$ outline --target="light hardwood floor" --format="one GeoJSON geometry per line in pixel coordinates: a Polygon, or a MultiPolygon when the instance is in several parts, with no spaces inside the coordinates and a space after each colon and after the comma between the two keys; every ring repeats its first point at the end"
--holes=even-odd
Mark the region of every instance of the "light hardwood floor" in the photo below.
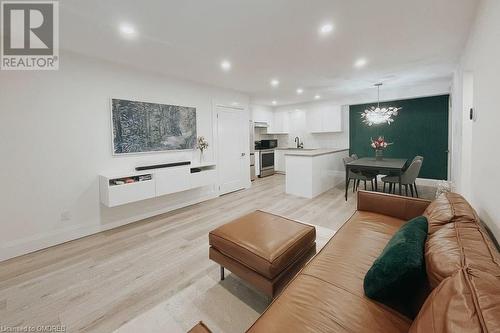
{"type": "MultiPolygon", "coordinates": [[[[268,299],[232,275],[220,283],[218,276],[218,266],[208,259],[208,232],[218,226],[246,213],[259,209],[318,226],[318,245],[322,246],[355,210],[355,197],[351,191],[349,201],[344,201],[342,187],[335,188],[311,200],[299,198],[284,193],[284,176],[277,175],[254,181],[251,189],[241,191],[112,230],[93,235],[0,263],[0,325],[11,327],[33,325],[65,325],[67,332],[111,332],[118,329],[119,332],[183,332],[202,318],[218,332],[243,332],[268,305],[268,299]]],[[[423,195],[432,196],[432,188],[421,188],[423,195]]]]}

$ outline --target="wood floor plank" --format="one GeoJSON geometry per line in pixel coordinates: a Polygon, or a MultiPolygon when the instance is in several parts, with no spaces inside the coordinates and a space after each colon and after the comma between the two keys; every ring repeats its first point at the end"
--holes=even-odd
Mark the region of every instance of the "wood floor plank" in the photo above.
{"type": "MultiPolygon", "coordinates": [[[[68,332],[112,332],[131,320],[137,326],[137,319],[153,310],[157,313],[168,311],[176,313],[165,321],[185,330],[198,319],[191,316],[206,316],[221,331],[233,331],[236,327],[242,330],[265,308],[266,298],[232,275],[222,283],[218,282],[217,265],[208,259],[208,232],[213,229],[240,216],[258,209],[318,226],[319,236],[324,244],[334,231],[338,229],[354,211],[356,203],[355,197],[352,193],[345,203],[343,187],[337,187],[313,199],[299,198],[285,193],[284,175],[277,175],[254,181],[250,189],[236,192],[211,200],[56,246],[0,263],[0,326],[61,324],[66,326],[68,332]],[[227,315],[232,311],[247,311],[236,318],[227,315]],[[183,311],[190,303],[192,308],[183,311]]],[[[425,196],[432,197],[434,189],[422,187],[418,189],[425,196]]]]}

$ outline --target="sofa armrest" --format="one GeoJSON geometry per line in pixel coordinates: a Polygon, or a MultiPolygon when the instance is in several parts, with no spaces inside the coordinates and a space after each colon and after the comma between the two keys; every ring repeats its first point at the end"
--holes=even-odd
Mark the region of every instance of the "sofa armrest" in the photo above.
{"type": "Polygon", "coordinates": [[[377,192],[362,191],[358,191],[358,195],[357,210],[372,212],[398,218],[404,220],[408,220],[418,216],[422,215],[425,210],[431,201],[417,198],[394,195],[377,192]]]}

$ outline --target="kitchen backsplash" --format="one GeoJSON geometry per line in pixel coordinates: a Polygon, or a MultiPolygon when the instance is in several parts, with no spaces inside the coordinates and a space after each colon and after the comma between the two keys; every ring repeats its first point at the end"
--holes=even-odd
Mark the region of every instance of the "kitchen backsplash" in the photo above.
{"type": "Polygon", "coordinates": [[[277,139],[279,138],[275,135],[273,135],[267,134],[267,128],[255,128],[255,141],[258,141],[268,139],[277,139]]]}

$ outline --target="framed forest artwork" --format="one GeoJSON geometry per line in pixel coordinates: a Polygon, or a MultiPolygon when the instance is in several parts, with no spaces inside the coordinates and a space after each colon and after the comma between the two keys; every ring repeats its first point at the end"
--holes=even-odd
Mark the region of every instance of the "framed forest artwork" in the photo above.
{"type": "Polygon", "coordinates": [[[114,155],[154,152],[195,149],[197,135],[196,130],[196,108],[181,106],[134,101],[119,99],[112,99],[111,104],[112,113],[113,147],[113,151],[114,155]]]}

